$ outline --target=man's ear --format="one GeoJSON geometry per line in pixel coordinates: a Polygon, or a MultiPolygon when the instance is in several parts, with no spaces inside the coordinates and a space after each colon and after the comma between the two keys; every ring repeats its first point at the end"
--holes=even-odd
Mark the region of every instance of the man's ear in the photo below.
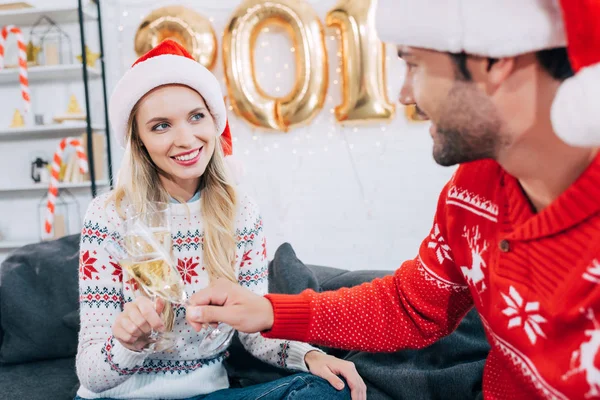
{"type": "Polygon", "coordinates": [[[471,74],[473,81],[486,88],[491,91],[493,91],[501,85],[508,78],[515,68],[515,57],[499,58],[499,59],[483,57],[471,56],[467,61],[467,66],[471,74]]]}
{"type": "Polygon", "coordinates": [[[502,84],[510,75],[514,71],[515,67],[515,57],[506,57],[508,58],[492,59],[488,59],[488,75],[487,79],[490,85],[496,87],[502,84]]]}

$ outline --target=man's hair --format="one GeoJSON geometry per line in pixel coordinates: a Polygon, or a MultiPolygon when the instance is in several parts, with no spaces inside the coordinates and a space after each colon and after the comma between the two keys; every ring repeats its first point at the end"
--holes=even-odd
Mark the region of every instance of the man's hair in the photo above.
{"type": "MultiPolygon", "coordinates": [[[[567,49],[565,48],[555,48],[536,52],[536,57],[542,68],[554,78],[559,81],[563,81],[568,78],[574,75],[568,56],[567,49]]],[[[457,77],[462,80],[471,81],[472,77],[467,67],[468,54],[464,53],[448,53],[456,66],[457,77]]],[[[499,59],[493,58],[488,58],[488,69],[499,59]]]]}

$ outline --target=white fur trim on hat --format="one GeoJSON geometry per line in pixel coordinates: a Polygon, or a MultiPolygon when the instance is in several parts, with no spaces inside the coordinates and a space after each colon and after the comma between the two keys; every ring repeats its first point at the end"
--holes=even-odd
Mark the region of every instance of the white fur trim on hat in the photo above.
{"type": "Polygon", "coordinates": [[[380,40],[394,44],[455,53],[465,53],[489,57],[508,57],[540,50],[566,46],[566,42],[560,8],[556,0],[377,0],[376,26],[380,40]]]}
{"type": "Polygon", "coordinates": [[[110,99],[109,112],[111,126],[121,147],[125,147],[125,139],[127,132],[127,125],[132,109],[145,94],[157,87],[169,84],[180,84],[185,85],[197,91],[204,99],[215,121],[218,134],[222,133],[226,125],[227,120],[226,109],[220,85],[216,77],[206,68],[194,60],[178,55],[165,54],[153,57],[137,64],[127,71],[117,84],[110,99]]]}
{"type": "Polygon", "coordinates": [[[563,141],[574,146],[600,146],[600,96],[600,63],[589,67],[583,68],[574,76],[563,82],[559,88],[551,109],[551,118],[554,130],[563,141]]]}

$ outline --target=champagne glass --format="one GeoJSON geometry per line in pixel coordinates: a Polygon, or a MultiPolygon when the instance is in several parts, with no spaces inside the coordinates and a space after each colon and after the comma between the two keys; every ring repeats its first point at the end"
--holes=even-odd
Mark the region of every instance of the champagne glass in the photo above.
{"type": "MultiPolygon", "coordinates": [[[[171,304],[187,306],[189,304],[184,282],[173,261],[172,252],[172,242],[170,228],[170,215],[168,203],[150,203],[144,212],[133,215],[125,221],[125,234],[121,244],[114,241],[108,242],[107,250],[138,283],[143,293],[154,300],[161,298],[167,302],[163,316],[167,332],[161,333],[155,332],[151,333],[152,342],[147,351],[166,351],[175,346],[175,335],[171,332],[174,320],[171,304]]],[[[199,345],[200,356],[209,357],[218,354],[230,343],[234,333],[234,329],[228,325],[220,323],[215,327],[207,326],[204,331],[204,336],[199,345]]]]}
{"type": "Polygon", "coordinates": [[[132,215],[131,208],[127,210],[129,217],[124,222],[124,235],[122,239],[117,239],[113,237],[106,243],[105,248],[119,263],[124,270],[137,282],[140,292],[154,302],[159,298],[165,300],[165,306],[161,315],[166,331],[162,333],[152,331],[150,335],[151,343],[145,350],[149,352],[168,351],[175,346],[175,335],[172,331],[174,320],[174,313],[171,305],[180,303],[187,298],[184,288],[184,284],[177,270],[173,265],[171,258],[170,212],[168,203],[154,202],[148,202],[143,212],[132,215]]]}

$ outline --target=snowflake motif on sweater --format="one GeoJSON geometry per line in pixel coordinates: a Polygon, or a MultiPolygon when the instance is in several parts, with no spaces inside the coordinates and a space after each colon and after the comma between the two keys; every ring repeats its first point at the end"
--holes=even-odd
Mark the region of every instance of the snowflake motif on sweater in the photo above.
{"type": "MultiPolygon", "coordinates": [[[[110,193],[94,198],[87,211],[81,237],[80,262],[80,309],[81,325],[76,363],[78,376],[82,385],[78,393],[83,398],[111,397],[125,399],[146,398],[186,398],[212,392],[228,387],[228,379],[223,363],[226,352],[207,360],[202,358],[197,349],[203,331],[197,334],[185,320],[185,309],[177,306],[173,331],[177,336],[177,347],[171,352],[150,354],[131,352],[112,337],[112,325],[126,302],[132,302],[138,289],[136,282],[111,258],[102,245],[108,237],[122,237],[122,225],[113,202],[108,202],[110,193]]],[[[236,222],[236,270],[240,284],[259,294],[266,294],[268,289],[268,262],[263,224],[257,206],[248,196],[240,194],[236,222]]],[[[185,204],[172,204],[172,223],[173,255],[189,296],[208,285],[209,279],[203,264],[203,228],[200,216],[200,200],[185,204]]],[[[270,364],[292,370],[307,371],[303,358],[307,352],[316,349],[304,343],[267,339],[258,334],[240,334],[239,338],[245,348],[256,357],[270,364]]]]}

